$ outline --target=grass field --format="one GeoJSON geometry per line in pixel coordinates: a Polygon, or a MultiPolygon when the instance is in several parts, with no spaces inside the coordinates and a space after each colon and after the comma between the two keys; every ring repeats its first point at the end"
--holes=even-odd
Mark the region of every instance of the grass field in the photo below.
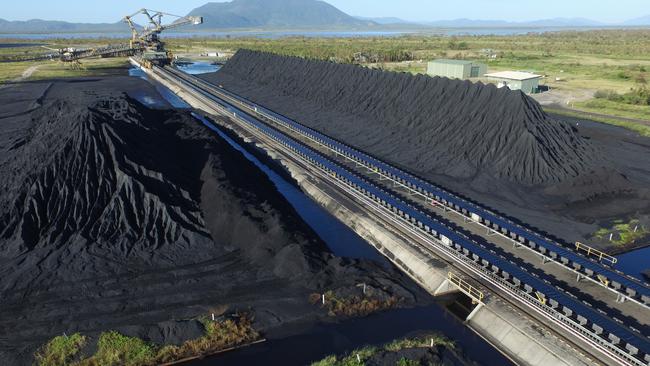
{"type": "Polygon", "coordinates": [[[601,99],[594,99],[586,101],[574,103],[574,108],[585,111],[590,112],[608,114],[626,118],[650,121],[650,107],[647,105],[633,105],[601,99]]]}
{"type": "MultiPolygon", "coordinates": [[[[454,37],[432,36],[415,36],[368,38],[307,38],[261,39],[251,38],[171,40],[168,46],[177,53],[200,53],[210,51],[235,51],[240,48],[246,48],[296,56],[341,62],[357,63],[365,66],[415,74],[426,72],[427,61],[437,58],[469,59],[486,63],[490,71],[516,70],[533,72],[544,76],[541,83],[548,86],[556,93],[566,94],[568,100],[577,99],[570,107],[584,111],[620,117],[650,121],[650,107],[646,105],[634,105],[591,98],[598,91],[609,91],[624,94],[635,88],[645,87],[650,79],[650,30],[605,30],[582,32],[577,31],[511,36],[472,36],[454,37]],[[580,97],[571,98],[575,94],[580,97]]],[[[644,128],[632,121],[615,121],[618,125],[639,130],[644,128]]],[[[600,119],[607,123],[613,119],[600,119]]]]}
{"type": "MultiPolygon", "coordinates": [[[[427,61],[437,58],[471,59],[487,63],[490,71],[518,70],[534,72],[544,76],[542,83],[561,93],[582,95],[569,106],[583,111],[633,119],[650,120],[650,106],[625,104],[620,102],[590,98],[597,91],[608,91],[624,94],[635,88],[645,87],[650,80],[650,29],[642,30],[614,30],[553,32],[537,34],[502,36],[461,36],[457,37],[418,35],[395,37],[316,38],[294,37],[276,39],[227,37],[211,38],[167,39],[167,48],[177,55],[196,55],[210,51],[234,52],[238,49],[245,48],[331,61],[361,64],[365,66],[400,72],[425,73],[427,61]]],[[[31,78],[100,74],[125,63],[124,59],[110,60],[83,60],[86,70],[74,70],[54,62],[45,62],[31,78]]],[[[59,39],[48,41],[48,47],[55,48],[71,46],[84,47],[117,43],[124,40],[72,40],[59,39]]],[[[24,57],[46,51],[40,46],[16,48],[0,48],[0,58],[24,57]]],[[[31,63],[3,64],[0,73],[0,82],[18,78],[31,63]]],[[[9,41],[0,39],[1,43],[26,41],[22,40],[9,41]]],[[[631,125],[632,120],[618,125],[631,125]]]]}
{"type": "Polygon", "coordinates": [[[129,64],[127,58],[106,58],[102,59],[92,59],[84,60],[81,65],[75,65],[55,61],[23,62],[2,63],[0,69],[0,84],[13,81],[19,79],[26,70],[32,66],[36,66],[35,70],[28,79],[33,80],[68,77],[93,76],[97,76],[112,75],[118,73],[124,73],[122,69],[129,64]]]}

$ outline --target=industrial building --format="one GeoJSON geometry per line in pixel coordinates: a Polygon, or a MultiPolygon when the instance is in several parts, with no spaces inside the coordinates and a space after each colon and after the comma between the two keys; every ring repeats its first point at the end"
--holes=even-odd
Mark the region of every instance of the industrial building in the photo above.
{"type": "Polygon", "coordinates": [[[502,72],[498,72],[486,74],[485,75],[489,81],[496,83],[498,87],[507,87],[512,90],[520,90],[526,93],[537,93],[539,88],[539,81],[542,76],[526,72],[510,71],[504,71],[502,72]]]}
{"type": "Polygon", "coordinates": [[[463,79],[483,77],[487,71],[487,65],[470,61],[462,60],[438,59],[428,63],[427,74],[431,76],[437,76],[450,78],[463,79]]]}

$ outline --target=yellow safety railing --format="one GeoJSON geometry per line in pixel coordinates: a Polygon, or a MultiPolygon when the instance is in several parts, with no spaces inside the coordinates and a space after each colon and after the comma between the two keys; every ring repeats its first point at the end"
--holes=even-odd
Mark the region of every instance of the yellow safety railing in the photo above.
{"type": "Polygon", "coordinates": [[[589,256],[598,258],[599,261],[605,261],[610,262],[613,266],[613,264],[617,263],[617,258],[614,257],[597,249],[591,247],[580,242],[575,242],[576,251],[585,253],[589,256]]]}
{"type": "Polygon", "coordinates": [[[609,284],[609,281],[605,276],[598,274],[597,277],[602,284],[606,286],[610,285],[609,284]]]}
{"type": "Polygon", "coordinates": [[[544,305],[545,305],[547,300],[546,299],[540,292],[536,292],[536,295],[539,301],[544,305]]]}
{"type": "Polygon", "coordinates": [[[473,303],[479,303],[483,301],[484,296],[483,292],[479,290],[463,279],[451,272],[448,272],[448,279],[450,283],[451,283],[456,287],[462,292],[468,295],[473,301],[473,303]]]}

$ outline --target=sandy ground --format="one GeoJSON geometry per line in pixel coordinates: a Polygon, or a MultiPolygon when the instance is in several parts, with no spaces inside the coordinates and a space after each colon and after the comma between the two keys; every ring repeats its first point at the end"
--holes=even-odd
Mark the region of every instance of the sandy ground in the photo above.
{"type": "Polygon", "coordinates": [[[573,108],[573,103],[580,102],[592,99],[596,90],[583,89],[579,90],[555,89],[549,90],[551,91],[529,95],[542,106],[556,106],[564,108],[573,108]]]}
{"type": "Polygon", "coordinates": [[[314,321],[327,317],[324,310],[307,302],[312,292],[337,291],[358,291],[357,283],[366,283],[378,297],[398,296],[405,305],[428,302],[429,297],[398,270],[370,261],[336,258],[279,193],[269,179],[248,160],[184,112],[147,109],[131,96],[161,99],[150,84],[131,76],[35,82],[16,84],[0,91],[0,316],[0,365],[31,365],[34,350],[53,336],[81,332],[95,338],[100,331],[115,330],[159,343],[178,343],[201,334],[201,329],[192,318],[211,312],[219,314],[243,309],[255,313],[255,326],[264,333],[295,321],[314,321]]]}

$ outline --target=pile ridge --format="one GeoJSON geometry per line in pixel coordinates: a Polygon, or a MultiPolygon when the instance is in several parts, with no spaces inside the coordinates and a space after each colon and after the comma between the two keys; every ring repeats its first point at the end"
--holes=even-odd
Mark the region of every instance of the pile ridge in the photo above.
{"type": "Polygon", "coordinates": [[[165,166],[165,161],[153,155],[143,155],[137,147],[148,142],[147,133],[160,136],[160,141],[171,140],[173,136],[151,123],[146,126],[140,125],[147,119],[148,110],[127,96],[123,96],[98,102],[89,106],[80,106],[65,100],[58,100],[45,106],[32,117],[33,124],[27,133],[9,147],[6,158],[0,161],[0,169],[9,174],[0,181],[2,186],[0,226],[1,248],[4,254],[21,252],[43,246],[52,248],[68,245],[72,240],[113,247],[125,254],[136,248],[155,248],[170,242],[180,246],[187,246],[193,238],[210,236],[204,226],[200,209],[185,188],[166,178],[173,165],[165,166]]]}
{"type": "Polygon", "coordinates": [[[240,50],[219,72],[206,77],[228,86],[304,123],[361,148],[376,152],[390,160],[413,167],[419,172],[433,172],[455,177],[471,177],[481,172],[522,184],[531,185],[556,183],[593,171],[604,159],[586,139],[580,137],[575,129],[567,123],[550,118],[535,101],[521,92],[479,83],[384,71],[351,65],[283,56],[258,51],[240,50]],[[408,146],[398,150],[391,146],[408,146]]]}

